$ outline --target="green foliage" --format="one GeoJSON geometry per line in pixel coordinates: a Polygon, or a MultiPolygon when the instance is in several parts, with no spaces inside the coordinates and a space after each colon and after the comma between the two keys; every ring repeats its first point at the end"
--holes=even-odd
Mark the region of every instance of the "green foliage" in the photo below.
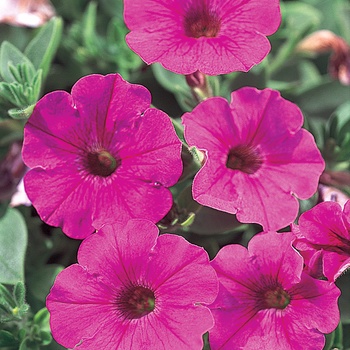
{"type": "Polygon", "coordinates": [[[24,262],[27,243],[27,229],[26,224],[21,214],[15,209],[9,208],[4,216],[0,220],[0,283],[15,284],[19,281],[24,281],[24,262]]]}
{"type": "Polygon", "coordinates": [[[152,64],[152,71],[155,78],[162,87],[167,90],[174,94],[175,97],[180,106],[184,111],[188,111],[192,110],[196,103],[195,102],[191,93],[191,91],[187,84],[184,76],[169,71],[164,68],[159,64],[152,64]]]}
{"type": "Polygon", "coordinates": [[[329,168],[333,170],[350,170],[350,102],[348,101],[338,107],[324,126],[323,131],[323,143],[322,152],[329,168]]]}
{"type": "Polygon", "coordinates": [[[127,32],[122,15],[122,10],[118,13],[108,12],[113,14],[109,19],[107,14],[102,20],[99,16],[104,8],[103,4],[95,2],[89,2],[82,16],[75,20],[72,25],[68,27],[65,36],[59,55],[63,59],[69,55],[70,63],[65,60],[70,76],[65,75],[66,80],[72,77],[75,80],[83,75],[94,73],[100,73],[104,74],[117,71],[126,79],[130,80],[133,72],[139,68],[142,62],[139,57],[130,50],[125,41],[125,36],[127,32]]]}
{"type": "Polygon", "coordinates": [[[46,77],[60,41],[62,30],[62,20],[58,18],[54,18],[43,27],[28,45],[23,53],[10,43],[5,41],[1,44],[0,51],[0,75],[3,80],[0,84],[0,98],[4,100],[3,104],[8,104],[17,107],[8,109],[9,116],[15,119],[25,119],[29,117],[41,93],[43,81],[46,77]]]}
{"type": "Polygon", "coordinates": [[[24,285],[22,282],[18,282],[13,288],[11,293],[8,287],[0,283],[0,322],[1,326],[0,335],[0,349],[3,348],[14,350],[21,349],[28,349],[32,350],[39,349],[43,346],[49,345],[52,341],[52,337],[50,332],[49,319],[49,314],[46,308],[40,309],[34,316],[30,311],[29,306],[25,300],[26,290],[24,285]]]}
{"type": "Polygon", "coordinates": [[[58,48],[61,39],[63,27],[63,22],[61,18],[52,18],[46,25],[42,27],[38,33],[28,45],[25,50],[24,53],[31,62],[37,71],[42,70],[43,79],[45,79],[49,71],[50,66],[58,48]]]}

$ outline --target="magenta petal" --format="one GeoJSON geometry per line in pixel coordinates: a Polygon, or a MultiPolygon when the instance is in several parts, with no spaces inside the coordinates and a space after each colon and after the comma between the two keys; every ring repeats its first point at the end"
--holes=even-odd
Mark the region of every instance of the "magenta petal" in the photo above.
{"type": "Polygon", "coordinates": [[[78,255],[79,264],[83,265],[91,274],[98,273],[101,277],[106,285],[113,284],[115,280],[121,280],[125,279],[138,280],[144,272],[145,266],[147,266],[149,259],[149,251],[155,246],[159,232],[157,227],[150,221],[136,219],[128,221],[126,225],[119,222],[102,227],[96,234],[90,236],[82,242],[78,255]],[[102,259],[103,256],[108,256],[108,259],[102,259]],[[141,238],[143,243],[139,244],[141,238]],[[136,265],[135,260],[138,262],[136,265]]]}
{"type": "Polygon", "coordinates": [[[158,293],[167,295],[168,299],[162,299],[161,302],[164,307],[176,308],[171,301],[177,299],[177,306],[183,307],[189,304],[194,297],[198,303],[203,303],[208,304],[213,302],[217,293],[218,285],[215,271],[209,264],[209,257],[203,248],[188,243],[184,238],[168,234],[164,234],[159,237],[157,246],[153,250],[150,256],[149,267],[147,271],[147,279],[152,279],[153,283],[152,286],[160,292],[158,293]],[[178,283],[181,279],[186,285],[186,289],[178,289],[178,283]],[[172,259],[164,260],[162,257],[166,255],[169,251],[172,251],[172,259]],[[188,290],[193,290],[189,295],[188,290]]]}
{"type": "Polygon", "coordinates": [[[314,244],[334,246],[338,246],[342,244],[342,242],[348,240],[350,245],[350,234],[347,229],[344,222],[342,208],[337,202],[324,202],[319,204],[310,210],[302,214],[299,220],[299,226],[301,234],[309,241],[314,244]]]}
{"type": "MultiPolygon", "coordinates": [[[[303,213],[299,220],[299,229],[297,246],[305,255],[305,250],[315,249],[314,251],[322,250],[323,272],[329,281],[334,281],[349,266],[350,256],[350,228],[348,216],[349,200],[345,205],[344,212],[338,203],[334,202],[324,202],[319,204],[308,211],[303,213]]],[[[313,260],[305,262],[310,265],[313,260]]],[[[312,270],[312,266],[307,267],[312,270]]]]}
{"type": "Polygon", "coordinates": [[[79,118],[79,113],[74,107],[74,102],[69,94],[63,91],[59,91],[46,94],[36,105],[33,112],[24,129],[24,145],[22,153],[23,160],[29,168],[39,166],[45,168],[53,167],[60,164],[73,164],[77,153],[84,142],[81,138],[81,133],[75,133],[75,126],[79,118]],[[43,144],[50,144],[50,147],[43,147],[43,144]]]}
{"type": "Polygon", "coordinates": [[[340,320],[340,315],[337,302],[341,293],[334,283],[331,283],[327,281],[316,280],[308,275],[303,273],[300,283],[290,288],[290,292],[292,295],[291,308],[293,308],[293,315],[295,322],[298,322],[304,325],[309,329],[316,328],[323,333],[331,333],[337,326],[340,320]]]}
{"type": "Polygon", "coordinates": [[[24,182],[26,192],[32,203],[34,203],[42,220],[50,225],[62,227],[63,231],[69,236],[78,239],[82,239],[86,237],[94,231],[91,218],[91,204],[88,199],[90,194],[90,188],[84,185],[84,181],[68,169],[64,168],[59,168],[51,170],[44,170],[40,168],[34,168],[25,175],[24,182]],[[78,207],[76,203],[80,203],[78,207]]]}
{"type": "Polygon", "coordinates": [[[113,310],[109,302],[113,296],[112,291],[97,279],[92,277],[84,268],[78,265],[72,265],[60,273],[56,279],[55,283],[47,299],[47,307],[50,312],[50,322],[51,330],[56,340],[65,347],[74,348],[82,339],[80,330],[84,329],[84,333],[92,337],[102,328],[101,325],[106,322],[113,310]],[[67,319],[67,315],[69,315],[70,322],[62,321],[67,319]]]}

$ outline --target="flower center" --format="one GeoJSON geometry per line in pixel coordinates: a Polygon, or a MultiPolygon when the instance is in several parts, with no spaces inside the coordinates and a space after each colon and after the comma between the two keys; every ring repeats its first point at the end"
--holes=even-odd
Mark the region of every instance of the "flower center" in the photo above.
{"type": "Polygon", "coordinates": [[[261,166],[263,162],[262,158],[259,151],[250,146],[244,145],[238,145],[230,150],[228,156],[227,155],[226,167],[233,170],[239,170],[243,172],[248,174],[252,174],[256,172],[261,166]]]}
{"type": "Polygon", "coordinates": [[[155,306],[155,296],[153,291],[148,288],[141,286],[132,286],[127,289],[121,292],[117,298],[116,303],[118,309],[125,318],[130,319],[137,319],[142,317],[150,313],[154,310],[155,306]]]}
{"type": "Polygon", "coordinates": [[[110,175],[120,166],[121,162],[119,159],[115,159],[108,151],[104,150],[97,151],[91,152],[87,154],[87,167],[90,173],[98,176],[107,177],[110,175]]]}
{"type": "Polygon", "coordinates": [[[221,25],[221,21],[217,14],[209,9],[205,2],[203,3],[201,8],[191,8],[186,14],[184,20],[184,27],[186,36],[195,38],[206,37],[216,37],[220,30],[221,25]]]}
{"type": "Polygon", "coordinates": [[[263,304],[263,308],[268,309],[270,308],[285,309],[290,302],[290,295],[283,289],[279,286],[274,289],[266,291],[263,296],[264,301],[263,304]]]}

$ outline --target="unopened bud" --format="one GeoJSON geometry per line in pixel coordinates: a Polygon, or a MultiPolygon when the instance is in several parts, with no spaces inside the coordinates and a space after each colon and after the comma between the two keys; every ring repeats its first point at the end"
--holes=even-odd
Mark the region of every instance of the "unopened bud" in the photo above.
{"type": "Polygon", "coordinates": [[[327,52],[332,52],[329,61],[328,69],[330,75],[334,78],[339,80],[343,85],[350,85],[350,46],[345,40],[328,30],[321,30],[315,32],[308,36],[299,43],[296,48],[298,52],[320,53],[327,52]]]}
{"type": "Polygon", "coordinates": [[[193,96],[197,101],[198,102],[202,101],[213,96],[211,88],[208,83],[208,81],[206,75],[199,71],[197,71],[193,73],[185,76],[187,84],[191,88],[193,96]]]}
{"type": "Polygon", "coordinates": [[[202,88],[206,86],[206,75],[199,71],[197,71],[193,73],[185,76],[187,84],[192,88],[202,88]]]}

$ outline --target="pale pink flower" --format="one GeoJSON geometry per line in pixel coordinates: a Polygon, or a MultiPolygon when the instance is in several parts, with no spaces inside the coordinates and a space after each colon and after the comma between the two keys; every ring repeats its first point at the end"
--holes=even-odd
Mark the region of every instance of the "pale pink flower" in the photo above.
{"type": "Polygon", "coordinates": [[[5,23],[16,26],[38,27],[42,25],[55,15],[55,10],[50,1],[48,0],[0,0],[0,23],[5,23]]]}
{"type": "Polygon", "coordinates": [[[71,95],[64,91],[58,91],[47,94],[37,104],[25,127],[24,134],[23,158],[30,170],[25,177],[25,187],[27,194],[43,221],[53,226],[60,226],[67,235],[74,238],[84,238],[107,222],[118,220],[126,222],[129,218],[144,218],[156,222],[163,218],[171,208],[173,202],[171,193],[168,188],[176,183],[182,172],[181,145],[170,119],[164,112],[150,107],[151,99],[150,93],[145,87],[128,83],[115,73],[106,76],[92,75],[82,78],[73,86],[71,95]]]}
{"type": "Polygon", "coordinates": [[[184,238],[176,235],[164,234],[158,237],[158,228],[149,221],[133,219],[125,225],[118,224],[107,225],[98,232],[84,240],[78,252],[78,264],[72,265],[59,274],[47,299],[47,306],[50,313],[50,321],[53,337],[63,346],[71,349],[102,350],[148,350],[152,349],[163,350],[175,349],[188,350],[201,350],[203,346],[202,335],[213,326],[213,319],[209,309],[204,305],[214,302],[218,289],[218,283],[215,271],[210,265],[208,256],[204,249],[188,243],[184,238]]]}
{"type": "Polygon", "coordinates": [[[339,203],[333,202],[324,202],[317,205],[300,216],[299,221],[299,227],[294,227],[294,230],[299,239],[296,242],[296,246],[304,257],[309,273],[314,276],[320,277],[324,276],[330,281],[334,281],[346,270],[350,268],[350,200],[347,200],[343,210],[339,203]]]}
{"type": "Polygon", "coordinates": [[[282,98],[278,92],[270,89],[260,91],[254,88],[246,87],[232,93],[231,104],[221,97],[210,98],[201,103],[190,113],[186,113],[183,117],[185,139],[190,146],[194,146],[205,152],[206,156],[204,165],[195,176],[193,184],[193,198],[202,205],[237,215],[237,219],[242,222],[259,223],[267,230],[278,230],[290,224],[296,219],[298,212],[298,202],[296,198],[307,199],[316,192],[319,178],[324,168],[324,162],[311,134],[302,128],[303,118],[299,108],[294,104],[282,98]]]}
{"type": "Polygon", "coordinates": [[[281,18],[278,0],[241,0],[235,1],[219,0],[124,0],[124,16],[127,27],[132,31],[125,37],[128,44],[147,64],[159,62],[167,69],[180,74],[190,74],[198,70],[205,74],[214,75],[228,73],[234,71],[248,71],[252,66],[261,62],[270,50],[270,44],[266,36],[274,33],[280,24],[281,18]]]}
{"type": "Polygon", "coordinates": [[[255,350],[270,350],[274,349],[293,350],[322,350],[325,343],[324,333],[331,333],[337,326],[340,319],[337,301],[341,291],[333,283],[314,279],[303,271],[303,257],[291,247],[295,236],[289,232],[285,233],[268,232],[259,234],[249,242],[248,249],[237,244],[226,246],[220,250],[212,264],[218,275],[220,284],[218,297],[214,303],[209,306],[214,316],[215,326],[209,332],[209,341],[212,350],[230,350],[234,349],[255,350]]]}

